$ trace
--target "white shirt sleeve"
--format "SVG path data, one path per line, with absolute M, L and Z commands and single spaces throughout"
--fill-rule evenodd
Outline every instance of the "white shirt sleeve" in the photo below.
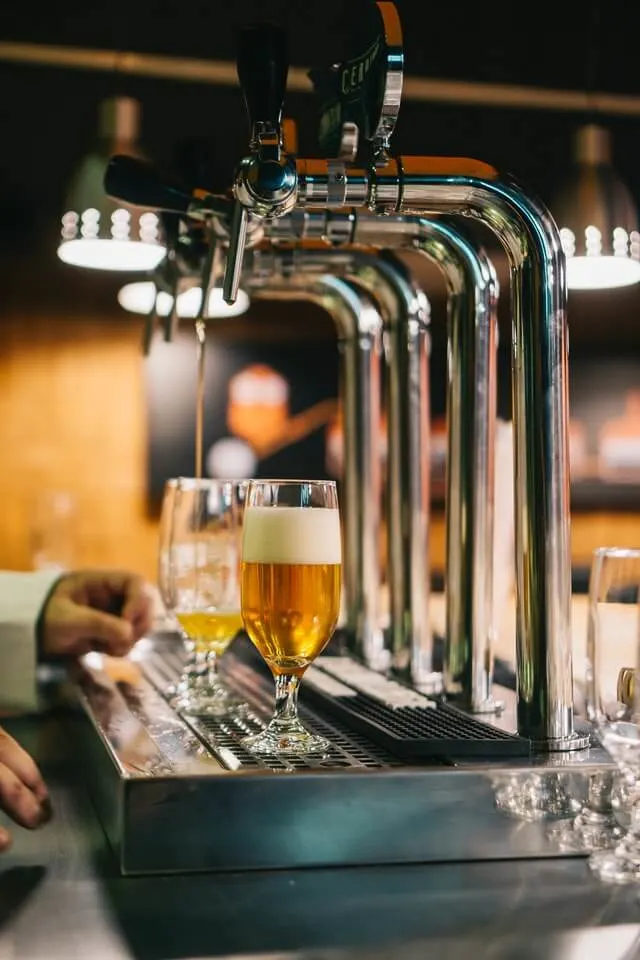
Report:
M 38 701 L 36 678 L 37 660 L 36 625 L 44 603 L 54 584 L 61 576 L 60 571 L 45 570 L 34 572 L 0 572 L 0 707 L 5 710 L 25 712 L 37 709 Z

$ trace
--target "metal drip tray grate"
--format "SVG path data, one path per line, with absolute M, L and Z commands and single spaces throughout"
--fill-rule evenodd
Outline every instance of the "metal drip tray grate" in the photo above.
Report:
M 386 749 L 407 760 L 430 758 L 454 759 L 515 757 L 528 756 L 531 748 L 529 741 L 476 720 L 453 707 L 443 704 L 428 709 L 417 707 L 389 708 L 363 693 L 345 698 L 330 698 L 315 689 L 313 694 L 326 710 Z
M 307 684 L 309 695 L 322 709 L 393 753 L 409 761 L 439 758 L 448 760 L 463 759 L 494 759 L 529 756 L 531 749 L 530 741 L 515 734 L 499 729 L 441 701 L 432 699 L 394 680 L 378 675 L 364 666 L 344 657 L 320 657 Z
M 343 724 L 339 719 L 321 717 L 306 705 L 300 704 L 300 717 L 311 731 L 326 738 L 331 745 L 327 754 L 317 758 L 285 758 L 266 755 L 259 757 L 252 754 L 241 745 L 243 739 L 264 729 L 273 709 L 273 685 L 270 676 L 262 675 L 231 653 L 225 659 L 225 680 L 237 695 L 247 703 L 248 709 L 235 712 L 224 717 L 179 715 L 184 722 L 224 767 L 230 770 L 265 770 L 278 771 L 342 769 L 347 768 L 374 769 L 402 765 L 401 759 Z M 177 680 L 184 661 L 179 654 L 154 653 L 141 665 L 146 677 L 160 692 L 166 694 L 167 688 Z
M 308 670 L 301 688 L 300 716 L 310 728 L 333 744 L 328 755 L 315 761 L 273 757 L 256 758 L 241 746 L 242 739 L 263 729 L 271 714 L 273 703 L 273 684 L 264 664 L 247 641 L 239 640 L 223 661 L 226 681 L 250 706 L 243 714 L 223 718 L 181 716 L 185 722 L 228 769 L 261 769 L 282 770 L 351 767 L 372 768 L 398 765 L 404 761 L 450 761 L 458 759 L 497 759 L 528 756 L 531 748 L 529 741 L 473 717 L 453 706 L 432 700 L 349 659 L 338 656 L 323 656 Z M 184 663 L 179 647 L 169 654 L 155 651 L 143 666 L 148 678 L 161 691 L 176 680 Z

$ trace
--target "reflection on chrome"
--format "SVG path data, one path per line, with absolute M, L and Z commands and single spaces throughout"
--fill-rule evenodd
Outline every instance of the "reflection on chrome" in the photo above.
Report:
M 566 774 L 545 772 L 521 776 L 514 776 L 505 784 L 496 789 L 495 800 L 497 808 L 506 814 L 525 821 L 564 819 L 575 816 L 581 808 L 581 802 L 574 797 Z
M 574 820 L 551 829 L 550 837 L 561 850 L 569 852 L 590 852 L 594 850 L 611 848 L 623 835 L 624 831 L 618 821 L 611 800 L 612 789 L 615 779 L 615 771 L 604 771 L 590 775 L 587 801 Z

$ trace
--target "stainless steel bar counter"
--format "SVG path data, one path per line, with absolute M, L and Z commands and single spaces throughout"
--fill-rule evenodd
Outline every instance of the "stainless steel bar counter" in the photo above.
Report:
M 36 756 L 51 788 L 56 817 L 42 831 L 31 833 L 15 828 L 13 849 L 0 858 L 0 956 L 26 960 L 100 960 L 227 957 L 384 958 L 436 957 L 440 960 L 479 957 L 557 960 L 599 956 L 614 960 L 640 957 L 640 903 L 638 890 L 603 886 L 591 877 L 584 858 L 569 858 L 355 868 L 183 875 L 129 878 L 121 876 L 85 790 L 83 765 L 68 734 L 65 712 L 59 709 L 41 717 L 8 722 L 4 725 Z

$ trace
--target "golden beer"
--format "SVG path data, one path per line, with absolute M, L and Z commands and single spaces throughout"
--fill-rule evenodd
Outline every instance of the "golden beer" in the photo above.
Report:
M 241 605 L 243 622 L 248 635 L 274 673 L 302 675 L 307 666 L 318 656 L 330 640 L 339 616 L 341 584 L 341 539 L 338 509 L 283 507 L 254 507 L 245 509 L 241 577 Z
M 243 563 L 241 577 L 243 619 L 246 631 L 257 648 L 274 673 L 287 673 L 301 675 L 309 664 L 320 654 L 328 642 L 336 626 L 340 605 L 341 569 L 339 564 L 305 564 Z
M 178 612 L 175 615 L 187 636 L 193 641 L 196 653 L 213 653 L 218 657 L 222 656 L 230 644 L 242 627 L 242 617 L 239 611 L 195 611 L 182 613 Z

